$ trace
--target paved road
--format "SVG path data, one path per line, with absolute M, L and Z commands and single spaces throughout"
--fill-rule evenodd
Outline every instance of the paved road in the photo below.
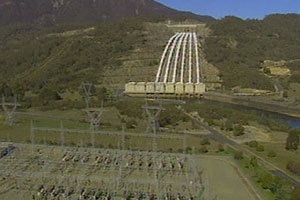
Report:
M 210 132 L 210 135 L 207 135 L 212 139 L 214 139 L 222 143 L 230 145 L 230 146 L 235 148 L 239 148 L 239 144 L 223 135 L 224 134 L 219 133 L 218 131 L 207 125 L 203 123 L 198 120 L 195 120 L 195 122 L 199 124 L 199 125 L 203 127 Z

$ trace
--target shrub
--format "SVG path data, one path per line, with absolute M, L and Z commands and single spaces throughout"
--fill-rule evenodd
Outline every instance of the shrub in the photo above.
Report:
M 255 141 L 251 141 L 248 143 L 249 147 L 253 148 L 257 148 L 258 144 L 258 142 L 254 140 Z
M 210 119 L 206 120 L 206 121 L 209 127 L 210 126 L 214 126 L 215 124 L 214 120 Z
M 207 153 L 208 151 L 207 147 L 205 146 L 204 146 L 200 148 L 199 151 L 201 153 Z
M 300 162 L 290 161 L 289 161 L 286 166 L 287 169 L 291 172 L 295 174 L 300 175 Z
M 126 128 L 128 129 L 132 129 L 136 127 L 137 125 L 137 124 L 136 120 L 132 119 L 130 121 L 129 119 L 126 123 Z
M 219 152 L 223 152 L 225 150 L 223 145 L 221 144 L 219 144 L 217 148 L 218 148 L 217 151 Z
M 179 148 L 181 149 L 177 149 L 177 153 L 183 153 L 183 149 Z
M 233 131 L 234 136 L 240 136 L 246 134 L 244 133 L 245 129 L 241 124 L 237 124 L 239 125 L 235 125 Z
M 236 150 L 234 154 L 234 158 L 237 160 L 239 160 L 243 159 L 243 152 L 239 150 Z
M 300 136 L 299 138 L 300 131 L 298 130 L 291 130 L 289 133 L 289 134 L 286 140 L 286 149 L 289 150 L 297 150 L 298 148 L 299 143 L 300 139 L 299 140 Z
M 277 155 L 275 151 L 270 151 L 267 156 L 270 157 L 276 157 Z
M 256 151 L 261 152 L 265 151 L 264 150 L 264 146 L 263 145 L 259 145 L 256 147 Z
M 185 153 L 192 153 L 192 148 L 190 147 L 186 147 L 185 151 L 187 152 Z
M 252 156 L 250 160 L 250 163 L 252 167 L 257 167 L 258 166 L 258 162 L 256 157 L 254 156 Z
M 261 178 L 261 184 L 263 189 L 272 189 L 273 184 L 274 182 L 274 178 L 271 174 L 267 173 L 268 174 L 264 174 Z
M 201 145 L 210 145 L 210 142 L 208 138 L 204 138 L 201 142 Z

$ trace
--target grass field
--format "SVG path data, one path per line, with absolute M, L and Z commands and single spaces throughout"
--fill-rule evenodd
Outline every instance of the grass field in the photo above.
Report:
M 299 161 L 300 159 L 300 150 L 294 151 L 289 151 L 285 149 L 285 143 L 271 143 L 263 142 L 265 143 L 261 143 L 264 147 L 264 151 L 262 152 L 257 152 L 255 148 L 252 148 L 246 147 L 250 150 L 254 152 L 259 156 L 270 162 L 276 166 L 290 174 L 290 175 L 300 179 L 300 176 L 295 175 L 290 173 L 286 168 L 287 163 L 290 161 Z M 276 156 L 274 157 L 269 157 L 268 154 L 271 151 L 276 152 Z
M 63 143 L 66 145 L 75 146 L 83 146 L 85 147 L 92 146 L 93 137 L 94 137 L 95 147 L 116 148 L 120 148 L 125 144 L 125 149 L 142 150 L 152 150 L 153 146 L 153 138 L 149 137 L 142 137 L 138 134 L 147 134 L 151 137 L 151 134 L 146 132 L 147 120 L 146 118 L 139 120 L 137 128 L 131 129 L 127 129 L 115 108 L 105 108 L 106 111 L 101 119 L 99 130 L 94 133 L 90 130 L 90 126 L 86 119 L 86 115 L 80 110 L 75 110 L 61 111 L 57 110 L 47 111 L 41 111 L 31 110 L 25 113 L 18 113 L 15 118 L 16 123 L 12 126 L 8 126 L 3 123 L 5 117 L 2 117 L 2 122 L 0 122 L 0 141 L 6 142 L 29 143 L 33 141 L 38 144 L 42 144 L 59 145 Z M 200 142 L 203 140 L 202 136 L 208 133 L 202 129 L 195 130 L 185 137 L 183 131 L 192 124 L 187 123 L 179 123 L 179 128 L 182 132 L 175 133 L 166 131 L 159 133 L 156 141 L 158 148 L 157 150 L 167 152 L 183 152 L 187 147 L 190 151 L 199 152 L 203 147 Z M 208 149 L 214 151 L 218 145 L 215 141 L 211 141 L 211 145 L 207 145 Z M 56 131 L 50 129 L 60 129 L 62 128 L 67 130 L 65 131 Z M 48 128 L 51 130 L 35 130 L 39 128 Z M 118 133 L 114 135 L 104 133 L 114 133 Z M 76 130 L 82 133 L 76 133 Z M 122 131 L 122 125 L 124 129 Z
M 255 196 L 252 191 L 252 186 L 246 184 L 243 180 L 246 178 L 241 175 L 231 159 L 231 158 L 227 157 L 207 156 L 198 156 L 197 159 L 198 164 L 202 166 L 204 173 L 208 181 L 208 194 L 207 199 L 211 199 L 234 200 L 256 200 Z

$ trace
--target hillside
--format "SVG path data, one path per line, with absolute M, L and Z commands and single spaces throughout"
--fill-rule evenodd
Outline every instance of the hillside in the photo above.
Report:
M 82 24 L 117 20 L 129 17 L 142 16 L 146 17 L 153 16 L 177 16 L 179 15 L 197 18 L 201 20 L 210 20 L 214 18 L 206 16 L 198 16 L 192 13 L 182 12 L 169 8 L 153 0 L 77 0 L 4 0 L 0 0 L 0 25 L 7 25 L 13 23 L 27 23 L 46 26 L 64 23 Z
M 101 75 L 106 69 L 119 67 L 121 63 L 119 59 L 127 55 L 138 46 L 142 44 L 143 38 L 142 32 L 143 26 L 140 22 L 135 20 L 123 22 L 102 24 L 92 27 L 79 27 L 70 32 L 57 32 L 60 28 L 43 29 L 42 31 L 21 31 L 2 41 L 0 48 L 1 55 L 0 55 L 1 81 L 6 82 L 14 88 L 25 91 L 29 89 L 36 91 L 40 91 L 49 86 L 56 90 L 67 87 L 77 87 L 81 81 L 91 80 L 92 81 L 98 80 Z M 26 29 L 22 26 L 20 30 Z
M 47 104 L 53 100 L 61 100 L 63 93 L 77 91 L 82 82 L 91 82 L 111 90 L 121 90 L 128 81 L 153 81 L 164 45 L 175 32 L 167 27 L 163 17 L 160 21 L 150 22 L 140 18 L 133 18 L 125 20 L 87 25 L 64 24 L 41 29 L 34 26 L 23 24 L 0 27 L 0 64 L 1 74 L 0 93 L 5 94 L 17 93 L 23 100 L 32 104 L 31 99 L 32 95 L 39 104 Z M 289 91 L 288 95 L 297 99 L 297 85 L 300 79 L 299 74 L 299 26 L 300 19 L 299 15 L 272 15 L 262 20 L 244 20 L 234 17 L 228 17 L 207 24 L 211 31 L 210 35 L 206 37 L 203 46 L 206 58 L 211 63 L 218 68 L 226 89 L 230 90 L 234 87 L 265 89 L 274 91 L 274 84 L 280 86 Z M 283 60 L 287 67 L 291 69 L 291 75 L 281 76 L 269 76 L 264 69 L 265 60 L 278 61 Z
M 223 80 L 227 89 L 238 86 L 246 88 L 255 88 L 273 90 L 272 78 L 279 78 L 282 84 L 288 89 L 288 85 L 286 85 L 286 81 L 291 82 L 299 82 L 300 78 L 299 74 L 300 66 L 299 62 L 293 62 L 300 58 L 299 50 L 300 40 L 299 34 L 300 30 L 300 15 L 294 14 L 281 15 L 277 14 L 268 16 L 262 20 L 244 20 L 234 17 L 227 17 L 221 20 L 218 20 L 209 24 L 209 28 L 212 30 L 212 34 L 206 39 L 206 44 L 205 48 L 206 58 L 219 69 Z M 262 72 L 266 60 L 279 61 L 283 60 L 291 68 L 292 72 L 291 76 L 272 77 Z

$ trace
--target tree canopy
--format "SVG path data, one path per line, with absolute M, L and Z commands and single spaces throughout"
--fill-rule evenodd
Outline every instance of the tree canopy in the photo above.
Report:
M 236 17 L 229 16 L 221 20 L 217 20 L 209 24 L 209 28 L 212 30 L 212 34 L 206 39 L 205 48 L 205 52 L 207 60 L 216 66 L 220 70 L 221 76 L 224 81 L 226 86 L 230 88 L 237 86 L 248 88 L 253 88 L 273 90 L 273 87 L 268 78 L 260 72 L 261 63 L 265 60 L 292 60 L 300 58 L 299 51 L 300 39 L 299 35 L 300 29 L 300 15 L 294 14 L 281 15 L 277 14 L 268 16 L 263 20 L 243 20 Z M 299 64 L 295 67 L 299 70 Z

